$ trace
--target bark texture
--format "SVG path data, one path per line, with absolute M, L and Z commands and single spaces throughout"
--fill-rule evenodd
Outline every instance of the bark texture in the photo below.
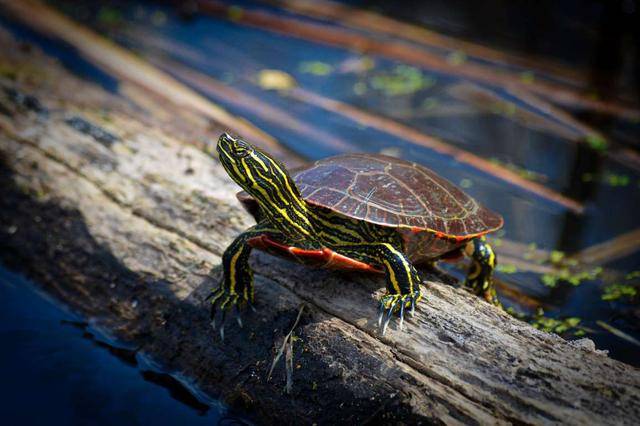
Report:
M 402 332 L 392 325 L 383 338 L 377 332 L 375 296 L 384 288 L 383 277 L 351 275 L 308 268 L 256 252 L 252 259 L 256 272 L 257 312 L 245 316 L 242 330 L 230 321 L 224 343 L 209 326 L 208 307 L 202 299 L 216 282 L 221 253 L 236 234 L 253 223 L 235 199 L 236 188 L 215 158 L 166 126 L 173 117 L 191 117 L 185 135 L 218 135 L 224 128 L 166 102 L 160 108 L 151 101 L 136 103 L 75 77 L 35 49 L 18 43 L 0 30 L 0 261 L 31 276 L 46 290 L 114 336 L 131 344 L 167 368 L 188 378 L 203 390 L 267 423 L 402 422 L 406 423 L 471 424 L 500 423 L 637 424 L 640 418 L 640 371 L 601 354 L 588 339 L 571 343 L 553 335 L 540 332 L 458 288 L 431 280 L 425 282 L 426 300 Z M 270 381 L 266 377 L 275 355 L 292 326 L 303 303 L 307 305 L 294 331 L 292 391 L 286 394 L 284 361 L 278 364 Z

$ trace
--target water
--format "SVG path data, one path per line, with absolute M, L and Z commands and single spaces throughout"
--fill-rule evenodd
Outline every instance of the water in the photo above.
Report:
M 234 419 L 221 404 L 196 395 L 172 376 L 156 369 L 131 349 L 122 347 L 107 339 L 74 314 L 65 311 L 36 291 L 34 285 L 21 276 L 0 267 L 0 337 L 3 349 L 0 353 L 0 393 L 1 397 L 0 414 L 4 424 L 45 424 L 55 419 L 55 424 L 130 425 L 152 424 L 157 425 L 212 425 L 224 420 Z
M 503 86 L 445 71 L 412 65 L 375 52 L 365 56 L 344 47 L 329 45 L 243 24 L 242 10 L 268 11 L 278 17 L 294 17 L 299 23 L 322 22 L 330 29 L 342 28 L 339 24 L 318 20 L 251 1 L 241 1 L 225 18 L 199 14 L 186 19 L 173 8 L 145 2 L 102 2 L 90 4 L 58 1 L 55 6 L 158 66 L 232 112 L 249 119 L 298 154 L 311 160 L 350 151 L 389 153 L 427 165 L 506 217 L 505 229 L 492 239 L 502 259 L 515 258 L 519 266 L 503 260 L 497 276 L 504 285 L 498 289 L 506 305 L 540 327 L 550 329 L 568 338 L 584 335 L 594 339 L 599 349 L 608 349 L 612 357 L 640 366 L 638 339 L 640 340 L 638 296 L 611 298 L 617 289 L 639 289 L 640 252 L 637 246 L 623 255 L 580 266 L 586 275 L 559 275 L 570 263 L 567 258 L 599 243 L 603 243 L 640 228 L 640 168 L 637 161 L 640 120 L 591 112 L 583 107 L 551 104 L 558 110 L 547 109 L 545 94 L 531 99 Z M 552 81 L 563 90 L 591 93 L 585 102 L 603 97 L 601 79 L 581 78 L 593 74 L 584 51 L 569 51 L 566 45 L 556 43 L 559 37 L 585 41 L 598 10 L 588 9 L 574 17 L 584 25 L 574 25 L 575 33 L 540 32 L 535 35 L 544 42 L 539 49 L 520 49 L 522 54 L 533 53 L 548 61 L 561 58 L 577 77 L 491 60 L 449 49 L 413 45 L 415 49 L 446 56 L 448 63 L 480 65 L 494 72 L 508 71 L 529 84 Z M 300 88 L 441 139 L 448 145 L 501 165 L 534 182 L 583 204 L 584 214 L 575 214 L 561 205 L 453 157 L 436 152 L 404 134 L 362 123 L 343 110 L 324 109 L 310 98 L 264 89 L 258 83 L 261 70 L 278 69 L 292 75 Z M 463 27 L 470 21 L 442 14 L 439 19 L 432 13 L 426 22 L 445 31 L 518 51 L 518 26 L 509 26 L 510 39 L 498 44 L 495 35 Z M 112 81 L 86 67 L 77 67 L 79 59 L 68 46 L 17 29 L 20 34 L 45 46 L 69 68 L 114 90 Z M 621 87 L 603 95 L 624 106 L 637 105 L 627 74 L 620 75 Z M 254 100 L 219 95 L 207 78 Z M 200 84 L 188 78 L 181 68 L 200 73 Z M 610 143 L 606 149 L 592 131 L 600 132 Z M 267 106 L 288 117 L 283 121 L 267 110 Z M 391 9 L 388 13 L 401 17 L 405 11 Z M 540 267 L 552 268 L 552 275 L 539 272 Z M 378 38 L 394 41 L 394 34 Z M 570 112 L 572 121 L 560 116 Z M 598 45 L 594 40 L 581 46 Z M 448 269 L 459 276 L 459 270 Z

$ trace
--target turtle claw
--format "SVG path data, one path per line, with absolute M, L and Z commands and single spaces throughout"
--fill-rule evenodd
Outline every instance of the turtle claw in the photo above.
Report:
M 240 315 L 238 312 L 238 315 L 236 317 L 237 322 L 239 327 L 242 328 L 243 328 L 243 323 Z
M 384 303 L 381 299 L 379 306 L 378 326 L 379 327 L 381 326 L 383 317 L 384 317 L 385 307 Z
M 383 337 L 385 335 L 388 325 L 394 313 L 397 311 L 399 312 L 400 322 L 399 326 L 401 331 L 403 330 L 404 322 L 404 313 L 406 308 L 410 305 L 411 309 L 410 311 L 412 316 L 414 315 L 416 302 L 421 298 L 420 290 L 413 293 L 404 295 L 400 294 L 391 294 L 383 296 L 380 301 L 380 314 L 378 318 L 378 326 Z
M 221 286 L 214 291 L 204 300 L 210 300 L 211 305 L 210 312 L 211 325 L 214 330 L 219 326 L 219 330 L 221 341 L 224 341 L 224 330 L 227 314 L 231 312 L 232 309 L 236 311 L 236 320 L 240 328 L 243 328 L 243 324 L 241 316 L 242 307 L 251 306 L 250 303 L 242 298 L 236 293 L 232 293 L 227 291 L 226 287 Z M 219 311 L 220 313 L 220 319 L 217 323 L 216 318 Z

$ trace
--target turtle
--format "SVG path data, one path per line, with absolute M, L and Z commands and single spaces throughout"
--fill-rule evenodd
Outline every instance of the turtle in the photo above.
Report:
M 224 337 L 224 318 L 231 309 L 237 309 L 239 324 L 241 309 L 254 303 L 253 272 L 248 263 L 251 250 L 255 248 L 311 265 L 334 269 L 384 273 L 386 278 L 386 292 L 379 300 L 380 315 L 378 321 L 383 336 L 393 313 L 399 314 L 401 328 L 406 310 L 413 314 L 417 303 L 422 299 L 421 278 L 415 266 L 466 254 L 472 261 L 464 284 L 493 305 L 501 306 L 492 282 L 492 274 L 498 259 L 484 236 L 503 227 L 503 217 L 483 206 L 455 185 L 424 166 L 398 158 L 376 154 L 352 153 L 322 159 L 308 166 L 289 171 L 283 164 L 264 151 L 240 138 L 225 133 L 220 136 L 216 147 L 221 164 L 232 179 L 244 190 L 236 195 L 245 208 L 256 219 L 256 224 L 237 236 L 224 252 L 222 258 L 222 278 L 219 286 L 210 293 L 212 323 L 215 327 L 216 312 L 222 311 L 221 337 Z

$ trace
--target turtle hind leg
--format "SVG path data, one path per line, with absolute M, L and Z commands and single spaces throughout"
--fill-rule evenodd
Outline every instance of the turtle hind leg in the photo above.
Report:
M 465 284 L 470 289 L 477 295 L 496 306 L 502 307 L 502 306 L 497 296 L 493 282 L 493 272 L 497 262 L 497 258 L 493 250 L 484 237 L 474 239 L 467 243 L 464 251 L 472 260 L 466 279 Z
M 420 288 L 421 279 L 415 268 L 404 254 L 391 243 L 361 243 L 336 246 L 337 252 L 368 263 L 382 266 L 385 270 L 387 285 L 387 293 L 380 300 L 380 312 L 378 323 L 381 328 L 381 334 L 384 335 L 391 318 L 396 312 L 399 316 L 401 329 L 403 324 L 406 309 L 413 314 L 416 303 L 423 297 Z

